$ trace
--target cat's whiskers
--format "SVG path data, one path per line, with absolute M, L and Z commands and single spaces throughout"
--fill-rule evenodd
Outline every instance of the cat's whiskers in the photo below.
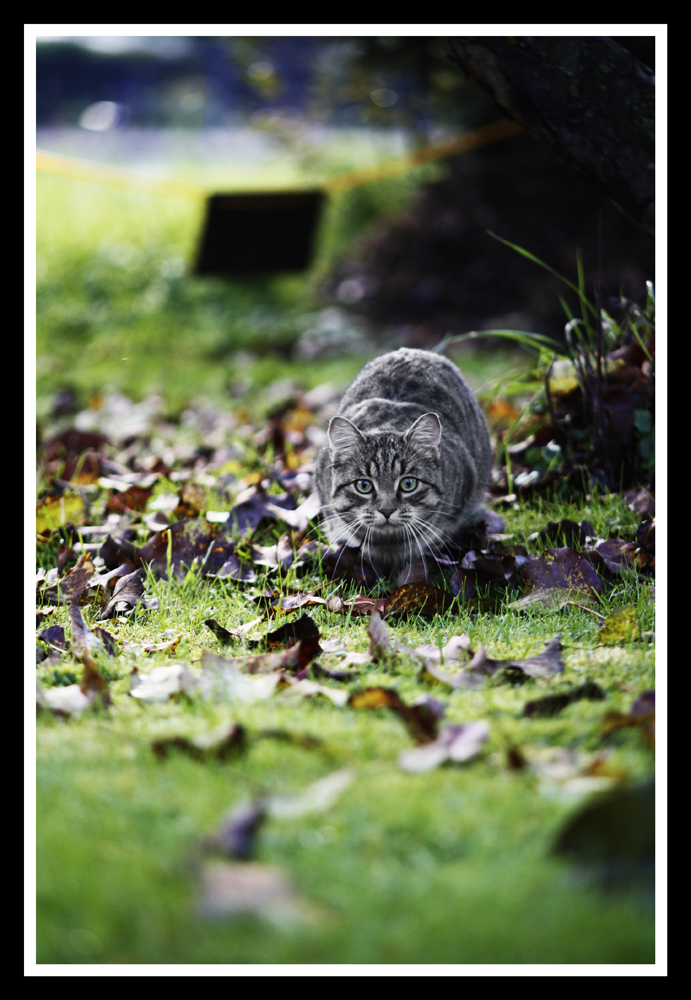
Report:
M 412 524 L 408 523 L 408 527 L 417 545 L 423 565 L 426 581 L 428 577 L 427 565 L 423 548 L 420 542 L 420 535 L 416 531 Z M 422 540 L 426 543 L 426 540 L 423 536 Z M 434 552 L 430 553 L 434 556 Z M 411 562 L 412 564 L 412 557 Z
M 430 543 L 429 538 L 420 533 L 424 542 L 428 547 L 427 551 L 434 559 L 440 572 L 443 572 L 434 548 Z M 421 523 L 423 527 L 430 527 L 419 519 L 415 519 Z M 412 531 L 414 531 L 413 525 L 410 525 Z M 427 578 L 427 571 L 425 567 L 425 573 Z M 424 563 L 424 555 L 423 557 L 423 565 Z M 448 553 L 448 546 L 447 551 Z
M 427 534 L 424 537 L 426 542 L 429 546 L 431 552 L 433 553 L 433 547 L 430 541 L 435 540 L 445 549 L 449 559 L 453 560 L 453 554 L 451 550 L 444 540 L 446 537 L 453 545 L 453 538 L 433 524 L 418 517 L 414 517 L 414 524 L 423 528 Z

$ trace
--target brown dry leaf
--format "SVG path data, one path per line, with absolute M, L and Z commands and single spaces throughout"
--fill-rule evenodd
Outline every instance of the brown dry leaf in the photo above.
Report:
M 66 639 L 63 626 L 59 625 L 54 625 L 40 631 L 38 638 L 50 645 L 54 649 L 60 652 L 68 652 L 70 648 L 69 641 Z
M 591 593 L 578 590 L 570 590 L 559 587 L 546 587 L 544 588 L 536 588 L 525 596 L 511 603 L 508 608 L 515 611 L 543 609 L 548 610 L 563 609 L 569 606 L 577 605 L 582 606 L 592 605 L 599 606 L 597 598 Z
M 469 671 L 466 667 L 454 673 L 450 673 L 437 667 L 433 662 L 425 662 L 421 675 L 423 679 L 431 679 L 437 682 L 448 685 L 454 689 L 461 690 L 475 690 L 485 685 L 485 678 L 479 673 Z
M 177 736 L 158 740 L 151 744 L 153 752 L 159 760 L 164 760 L 171 751 L 178 751 L 200 762 L 210 759 L 216 759 L 222 761 L 238 755 L 245 750 L 245 730 L 240 724 L 232 722 L 226 722 L 209 732 L 190 738 Z
M 255 862 L 208 860 L 203 863 L 200 873 L 200 896 L 198 904 L 199 917 L 210 919 L 217 919 L 249 914 L 265 919 L 280 927 L 289 927 L 296 924 L 323 924 L 325 915 L 322 909 L 299 897 L 285 872 L 277 866 Z
M 88 583 L 89 589 L 100 587 L 107 589 L 115 579 L 129 574 L 133 571 L 133 567 L 132 563 L 128 561 L 119 565 L 114 569 L 101 573 L 95 573 L 90 579 Z
M 155 534 L 138 551 L 139 559 L 148 566 L 157 577 L 166 577 L 168 570 L 167 558 L 169 539 L 172 539 L 171 548 L 171 567 L 177 579 L 183 579 L 195 560 L 200 564 L 204 562 L 210 547 L 221 530 L 217 524 L 202 518 L 189 518 L 177 522 L 169 528 Z
M 607 696 L 596 683 L 590 681 L 570 691 L 551 695 L 527 702 L 523 711 L 524 717 L 552 717 L 558 714 L 566 707 L 574 702 L 582 699 L 595 700 L 602 700 Z
M 397 573 L 397 582 L 399 586 L 417 583 L 426 583 L 431 572 L 431 568 L 419 556 L 407 564 Z
M 236 543 L 224 534 L 218 534 L 213 539 L 209 547 L 201 567 L 201 572 L 204 577 L 239 580 L 239 581 L 251 583 L 256 581 L 257 575 L 253 568 L 240 560 L 236 553 Z
M 349 695 L 347 691 L 342 689 L 328 687 L 307 679 L 294 679 L 290 677 L 285 677 L 290 686 L 284 690 L 284 695 L 297 695 L 303 697 L 311 697 L 315 695 L 323 695 L 339 708 L 343 707 L 348 703 Z
M 233 639 L 242 639 L 257 625 L 264 620 L 263 616 L 259 616 L 234 630 L 227 630 L 214 619 L 208 619 L 203 622 L 216 636 L 222 644 L 227 644 Z
M 600 540 L 596 542 L 594 549 L 602 558 L 607 568 L 611 572 L 622 572 L 634 563 L 634 556 L 631 543 L 621 539 L 612 538 L 607 540 Z
M 277 496 L 269 496 L 263 492 L 259 486 L 254 486 L 249 496 L 231 509 L 226 527 L 227 531 L 243 535 L 249 535 L 266 519 L 274 522 L 276 518 L 276 509 L 282 513 L 286 510 L 293 510 L 295 505 L 292 497 L 287 493 Z
M 277 629 L 267 634 L 265 642 L 271 650 L 283 646 L 290 648 L 299 645 L 300 649 L 299 656 L 299 665 L 304 668 L 322 652 L 319 629 L 313 619 L 306 614 L 295 621 L 289 622 Z
M 365 708 L 369 709 L 388 708 L 394 711 L 402 720 L 417 743 L 428 743 L 435 739 L 438 721 L 444 710 L 443 706 L 434 699 L 424 696 L 410 706 L 405 704 L 396 690 L 382 687 L 373 687 L 352 694 L 348 701 L 350 707 L 358 709 Z
M 383 617 L 387 618 L 392 615 L 421 614 L 427 617 L 445 613 L 455 602 L 454 596 L 429 584 L 409 583 L 395 589 L 386 598 Z
M 125 565 L 128 572 L 132 572 L 133 568 L 139 563 L 138 548 L 131 540 L 123 537 L 114 537 L 109 534 L 99 551 L 99 556 L 103 559 L 107 569 L 113 570 Z
M 172 655 L 177 648 L 182 638 L 184 633 L 179 633 L 178 635 L 165 641 L 157 643 L 148 643 L 126 642 L 123 645 L 126 652 L 136 655 L 140 655 L 144 653 L 151 655 L 157 652 L 165 652 Z
M 73 654 L 81 661 L 84 667 L 84 671 L 80 685 L 81 690 L 91 701 L 98 697 L 105 706 L 111 703 L 107 681 L 100 675 L 95 661 L 91 652 L 91 634 L 85 622 L 78 604 L 74 603 L 69 608 L 71 624 L 71 645 Z
M 146 508 L 147 503 L 151 496 L 153 490 L 153 486 L 145 488 L 135 484 L 130 486 L 125 490 L 113 493 L 109 499 L 106 506 L 106 514 L 117 513 L 122 513 L 126 511 L 130 511 L 143 512 Z
M 181 692 L 190 693 L 196 688 L 197 683 L 181 663 L 169 666 L 153 668 L 148 674 L 140 675 L 136 674 L 133 679 L 137 682 L 131 687 L 130 695 L 142 702 L 149 703 L 162 703 L 168 700 L 171 696 Z
M 371 615 L 373 611 L 377 611 L 380 616 L 383 614 L 386 598 L 370 598 L 364 595 L 359 595 L 341 602 L 342 607 L 339 608 L 335 607 L 329 610 L 340 610 L 345 614 L 350 614 L 353 616 L 367 616 Z
M 81 555 L 75 566 L 66 572 L 64 576 L 52 586 L 47 588 L 44 592 L 44 599 L 54 605 L 60 603 L 70 604 L 76 601 L 78 602 L 86 590 L 90 579 L 95 571 L 92 554 L 88 552 Z
M 106 620 L 121 614 L 128 615 L 134 610 L 144 593 L 144 570 L 140 568 L 132 573 L 118 579 L 113 591 L 112 597 L 98 615 L 96 620 Z
M 586 555 L 578 552 L 572 548 L 566 547 L 546 550 L 540 557 L 523 563 L 518 570 L 519 576 L 538 590 L 560 588 L 583 592 L 601 592 L 601 580 Z
M 327 606 L 327 600 L 310 593 L 293 593 L 289 594 L 279 595 L 271 599 L 268 612 L 272 616 L 279 614 L 287 614 L 306 606 Z
M 431 770 L 447 760 L 455 762 L 464 762 L 473 758 L 480 752 L 483 743 L 487 740 L 489 733 L 489 725 L 484 719 L 459 725 L 447 725 L 442 728 L 437 739 L 422 746 L 402 751 L 399 755 L 399 764 L 404 770 L 414 772 L 423 772 Z
M 271 697 L 279 683 L 283 682 L 283 667 L 278 665 L 282 660 L 296 659 L 299 655 L 299 647 L 295 646 L 281 653 L 268 653 L 261 656 L 231 660 L 205 652 L 202 658 L 202 676 L 198 685 L 204 700 L 224 700 L 228 699 L 249 703 Z M 249 676 L 242 669 L 252 669 L 260 676 Z M 271 673 L 264 673 L 270 664 L 274 667 Z
M 378 611 L 372 610 L 368 627 L 368 633 L 370 637 L 370 654 L 374 662 L 380 662 L 393 656 L 394 652 L 388 630 Z
M 294 563 L 294 541 L 288 534 L 283 534 L 275 545 L 265 546 L 251 545 L 252 562 L 257 565 L 261 565 L 274 569 L 280 568 L 287 569 Z
M 55 609 L 56 608 L 52 607 L 48 609 L 37 609 L 36 614 L 36 629 L 40 628 L 44 621 L 50 617 L 55 613 Z
M 474 672 L 491 676 L 499 670 L 504 669 L 510 669 L 517 670 L 528 676 L 546 677 L 564 672 L 564 663 L 560 651 L 560 633 L 546 644 L 542 653 L 522 660 L 499 660 L 488 657 L 482 644 L 465 669 L 470 672 Z
M 655 692 L 651 690 L 646 690 L 635 700 L 629 713 L 624 713 L 613 711 L 606 713 L 602 721 L 602 733 L 606 736 L 615 731 L 626 728 L 639 728 L 645 740 L 650 746 L 654 746 L 655 740 Z

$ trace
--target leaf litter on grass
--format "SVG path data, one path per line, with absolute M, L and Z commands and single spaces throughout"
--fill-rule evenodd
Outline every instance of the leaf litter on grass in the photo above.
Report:
M 269 699 L 327 699 L 343 713 L 368 709 L 390 711 L 401 721 L 414 746 L 400 752 L 398 762 L 403 772 L 424 774 L 446 763 L 464 765 L 483 759 L 491 724 L 480 717 L 442 725 L 445 705 L 425 693 L 413 698 L 392 686 L 352 686 L 359 674 L 381 670 L 408 678 L 445 688 L 457 718 L 465 693 L 518 676 L 547 685 L 565 672 L 558 634 L 532 656 L 495 658 L 460 630 L 449 637 L 448 627 L 464 612 L 477 615 L 504 605 L 529 613 L 540 608 L 587 606 L 624 572 L 654 570 L 654 499 L 646 492 L 630 498 L 642 520 L 635 536 L 598 537 L 589 521 L 552 520 L 521 545 L 513 544 L 501 516 L 489 509 L 462 532 L 455 547 L 434 565 L 419 559 L 402 568 L 395 581 L 380 581 L 359 549 L 333 547 L 318 540 L 318 506 L 311 488 L 311 467 L 316 451 L 305 442 L 291 451 L 289 469 L 285 452 L 275 452 L 271 466 L 259 458 L 257 470 L 244 475 L 236 456 L 232 473 L 223 473 L 219 443 L 153 459 L 144 436 L 123 447 L 100 442 L 98 473 L 88 503 L 74 506 L 74 528 L 55 515 L 40 544 L 56 546 L 61 563 L 38 581 L 38 598 L 59 611 L 63 600 L 91 605 L 91 621 L 115 619 L 114 630 L 138 608 L 156 608 L 148 590 L 152 579 L 168 580 L 169 567 L 177 587 L 192 578 L 255 601 L 262 613 L 238 625 L 238 614 L 203 618 L 208 641 L 239 648 L 222 657 L 203 648 L 200 668 L 176 663 L 130 674 L 130 694 L 143 708 L 185 696 L 192 707 L 200 700 L 256 706 Z M 265 795 L 251 800 L 225 821 L 227 850 L 209 848 L 199 865 L 199 915 L 219 917 L 252 912 L 278 923 L 305 920 L 311 904 L 299 900 L 285 871 L 248 860 L 258 832 L 267 820 L 305 815 L 352 782 L 351 772 L 336 772 L 294 797 Z M 231 719 L 193 737 L 183 732 L 151 741 L 152 752 L 162 761 L 181 753 L 200 763 L 233 760 L 261 737 L 281 732 L 252 730 Z M 92 656 L 96 648 L 76 623 L 76 649 L 52 625 L 39 631 L 41 641 L 54 640 L 66 657 L 92 652 L 81 686 L 44 688 L 36 699 L 60 716 L 78 714 L 108 691 Z M 591 681 L 524 702 L 524 722 L 553 717 L 574 701 L 601 699 L 602 688 Z M 446 642 L 407 645 L 394 638 L 388 629 L 444 621 Z M 650 709 L 604 715 L 602 736 L 638 727 L 647 739 L 652 730 Z M 182 631 L 165 642 L 129 640 L 123 651 L 137 658 L 174 653 Z M 369 652 L 355 652 L 342 642 L 351 622 L 368 618 Z M 561 784 L 614 780 L 579 759 Z M 516 769 L 532 769 L 553 781 L 536 761 L 528 746 L 515 747 Z M 306 608 L 320 621 L 340 621 L 341 640 L 325 638 Z M 69 488 L 52 479 L 52 510 L 60 512 L 60 489 L 69 501 Z M 317 738 L 285 731 L 285 739 L 304 746 L 320 745 Z M 116 637 L 102 631 L 102 650 L 112 656 L 120 651 Z M 167 495 L 171 475 L 181 477 L 164 510 L 156 502 Z M 629 641 L 632 627 L 612 634 L 614 643 Z M 280 443 L 282 416 L 272 424 L 272 437 Z M 335 642 L 342 670 L 325 665 L 333 662 Z M 90 537 L 97 540 L 86 553 L 79 546 Z M 216 489 L 210 509 L 207 489 Z M 327 580 L 339 581 L 329 594 Z

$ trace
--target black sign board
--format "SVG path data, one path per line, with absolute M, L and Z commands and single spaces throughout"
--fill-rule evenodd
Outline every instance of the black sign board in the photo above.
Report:
M 304 270 L 310 264 L 315 233 L 324 197 L 323 191 L 272 192 L 245 194 L 216 194 L 209 197 L 206 204 L 206 216 L 199 249 L 195 271 L 199 275 L 229 275 L 267 272 Z

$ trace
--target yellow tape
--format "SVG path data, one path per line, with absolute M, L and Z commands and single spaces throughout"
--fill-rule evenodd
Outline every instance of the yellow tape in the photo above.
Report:
M 501 120 L 462 135 L 458 138 L 430 146 L 412 153 L 388 160 L 374 166 L 341 174 L 323 181 L 322 187 L 329 194 L 338 193 L 408 171 L 422 165 L 440 160 L 490 143 L 521 131 L 521 125 L 507 120 Z M 179 182 L 150 179 L 127 171 L 44 151 L 37 151 L 36 170 L 165 197 L 179 198 L 200 203 L 209 196 L 209 192 L 203 188 Z
M 198 202 L 204 202 L 209 193 L 203 188 L 178 182 L 152 179 L 124 170 L 108 167 L 82 160 L 37 150 L 36 170 L 53 173 L 78 179 L 166 197 L 178 198 Z
M 324 182 L 323 187 L 329 193 L 336 193 L 402 173 L 419 166 L 455 155 L 487 144 L 522 130 L 517 123 L 506 120 L 500 120 L 449 141 L 427 147 L 418 151 L 385 161 L 372 167 L 354 171 L 333 177 Z

